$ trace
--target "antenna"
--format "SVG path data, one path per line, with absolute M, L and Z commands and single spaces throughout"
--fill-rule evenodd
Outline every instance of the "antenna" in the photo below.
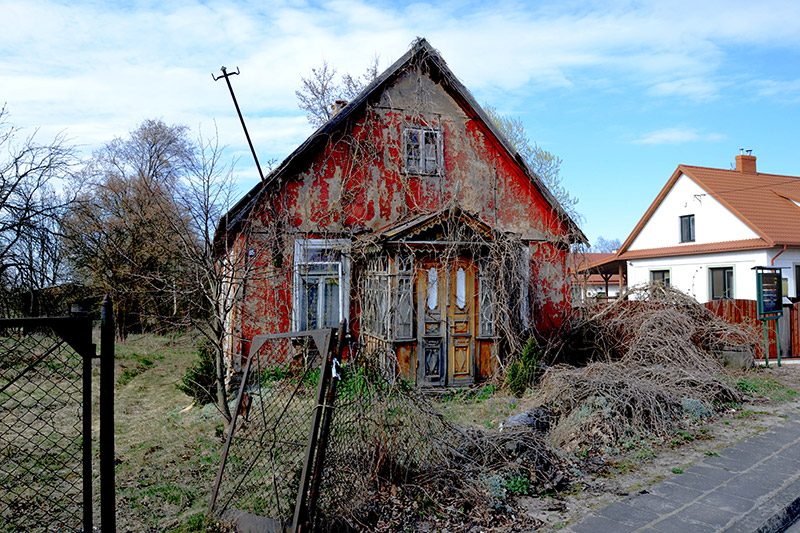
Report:
M 247 129 L 230 81 L 230 76 L 240 74 L 239 68 L 237 67 L 235 72 L 227 72 L 226 66 L 222 66 L 221 69 L 222 75 L 216 76 L 212 73 L 212 78 L 215 82 L 224 77 L 228 87 L 243 128 L 245 135 L 258 170 L 262 185 L 266 185 L 266 181 L 262 171 L 254 148 Z

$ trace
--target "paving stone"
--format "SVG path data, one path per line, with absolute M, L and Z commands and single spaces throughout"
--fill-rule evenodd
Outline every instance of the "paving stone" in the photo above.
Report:
M 786 453 L 781 453 L 764 461 L 761 465 L 768 468 L 774 466 L 778 468 L 800 470 L 800 456 L 795 457 L 791 456 Z
M 735 473 L 740 473 L 751 467 L 751 465 L 738 460 L 733 459 L 726 457 L 720 456 L 718 457 L 711 457 L 704 461 L 705 464 L 716 467 L 722 468 Z
M 636 500 L 633 500 L 629 503 L 619 503 L 613 504 L 597 512 L 597 515 L 614 521 L 633 526 L 639 527 L 658 519 L 660 515 L 657 513 L 637 505 Z
M 669 481 L 665 481 L 653 486 L 650 490 L 651 493 L 664 498 L 674 503 L 677 508 L 701 497 L 703 492 L 675 484 Z
M 638 495 L 631 500 L 631 504 L 647 510 L 651 511 L 660 515 L 665 515 L 670 513 L 679 507 L 673 502 L 660 496 L 650 493 Z
M 800 417 L 796 417 L 772 431 L 758 435 L 720 452 L 719 456 L 709 457 L 685 471 L 651 487 L 648 492 L 631 495 L 624 500 L 599 511 L 578 524 L 572 525 L 566 530 L 576 533 L 621 533 L 650 531 L 660 533 L 700 533 L 722 531 L 729 533 L 759 532 L 774 533 L 800 514 Z
M 672 476 L 669 481 L 683 487 L 687 487 L 693 489 L 703 492 L 714 489 L 723 483 L 712 478 L 693 473 L 684 472 L 684 473 Z
M 800 460 L 800 442 L 787 447 L 781 455 L 788 458 L 796 459 Z
M 793 426 L 785 427 L 785 426 L 772 430 L 764 435 L 769 438 L 769 442 L 778 448 L 788 444 L 796 442 L 798 438 L 797 428 Z
M 652 525 L 648 530 L 664 533 L 717 533 L 717 528 L 705 524 L 690 520 L 682 516 L 676 515 L 672 515 Z
M 685 519 L 698 522 L 713 527 L 718 530 L 736 518 L 737 514 L 727 510 L 698 503 L 694 503 L 680 511 L 680 516 Z
M 735 513 L 742 514 L 746 513 L 756 506 L 756 499 L 747 499 L 736 496 L 715 491 L 708 494 L 697 500 L 697 502 L 710 507 L 714 507 Z
M 686 470 L 685 473 L 697 474 L 717 481 L 721 483 L 732 478 L 737 474 L 724 469 L 704 464 L 697 464 Z
M 575 533 L 631 533 L 638 528 L 631 526 L 603 517 L 593 515 L 588 517 L 576 525 L 571 525 L 569 529 Z
M 743 477 L 739 477 L 722 485 L 718 490 L 719 492 L 736 496 L 747 499 L 757 500 L 768 496 L 771 491 L 766 488 L 763 483 L 756 479 L 750 479 Z
M 743 449 L 729 448 L 718 452 L 719 456 L 723 458 L 727 458 L 745 462 L 749 465 L 751 465 L 766 458 L 777 450 L 777 448 L 770 450 L 761 450 L 745 448 Z

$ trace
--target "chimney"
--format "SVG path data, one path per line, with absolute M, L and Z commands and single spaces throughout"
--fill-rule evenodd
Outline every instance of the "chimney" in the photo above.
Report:
M 753 174 L 757 173 L 756 166 L 756 157 L 751 154 L 753 150 L 747 150 L 741 149 L 741 154 L 735 157 L 736 163 L 736 171 L 743 173 L 748 173 Z M 747 153 L 745 156 L 745 151 Z
M 331 117 L 336 115 L 348 104 L 348 100 L 337 100 L 332 104 L 331 105 L 332 113 Z

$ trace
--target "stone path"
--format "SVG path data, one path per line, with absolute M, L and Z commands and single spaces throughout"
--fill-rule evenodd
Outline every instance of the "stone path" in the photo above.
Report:
M 647 489 L 597 511 L 580 522 L 571 525 L 564 530 L 574 533 L 604 533 L 655 532 L 668 533 L 741 532 L 776 533 L 785 529 L 800 513 L 800 417 L 793 417 L 761 434 L 745 440 L 725 449 L 678 474 Z

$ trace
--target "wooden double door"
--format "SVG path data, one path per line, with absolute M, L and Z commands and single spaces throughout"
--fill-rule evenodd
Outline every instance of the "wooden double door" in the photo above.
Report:
M 417 383 L 421 386 L 465 386 L 474 383 L 476 360 L 477 312 L 478 299 L 477 266 L 469 259 L 460 259 L 446 265 L 434 262 L 422 262 L 416 272 L 417 308 Z

